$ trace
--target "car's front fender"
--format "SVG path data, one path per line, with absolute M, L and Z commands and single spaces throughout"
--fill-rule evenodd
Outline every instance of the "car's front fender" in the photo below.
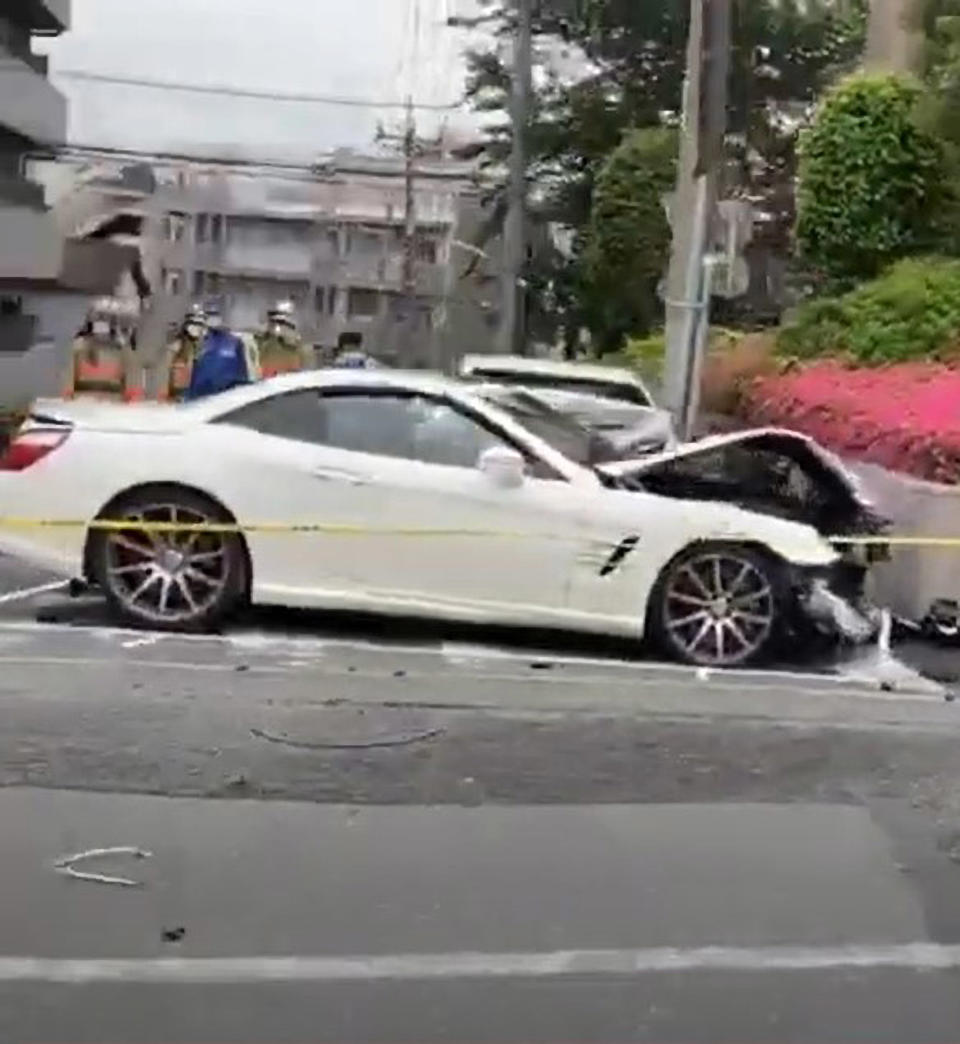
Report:
M 757 514 L 744 512 L 748 519 L 728 519 L 714 526 L 706 539 L 749 543 L 765 547 L 790 564 L 801 566 L 830 566 L 839 560 L 840 554 L 817 530 L 804 524 Z

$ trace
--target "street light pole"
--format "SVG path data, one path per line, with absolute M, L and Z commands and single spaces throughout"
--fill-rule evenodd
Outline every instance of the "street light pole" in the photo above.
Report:
M 525 353 L 525 334 L 521 300 L 527 248 L 527 191 L 526 178 L 527 156 L 526 139 L 529 122 L 532 90 L 532 0 L 516 0 L 517 25 L 513 46 L 511 105 L 512 143 L 508 190 L 508 205 L 503 240 L 503 262 L 501 288 L 501 317 L 498 340 L 499 351 L 506 354 Z

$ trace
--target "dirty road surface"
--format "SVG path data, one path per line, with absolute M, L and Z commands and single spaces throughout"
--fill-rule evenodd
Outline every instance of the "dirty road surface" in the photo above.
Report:
M 49 604 L 49 592 L 0 604 L 0 814 L 5 888 L 0 893 L 0 1040 L 14 1044 L 299 1044 L 310 1042 L 604 1042 L 937 1042 L 955 1039 L 960 1027 L 960 710 L 940 688 L 904 667 L 877 677 L 875 663 L 846 670 L 706 673 L 584 649 L 509 646 L 474 633 L 433 638 L 258 621 L 225 635 L 191 638 L 111 629 L 93 606 Z M 44 586 L 51 578 L 17 575 L 21 587 Z

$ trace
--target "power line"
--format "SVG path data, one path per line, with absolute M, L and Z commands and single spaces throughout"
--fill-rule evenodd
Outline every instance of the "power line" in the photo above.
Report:
M 406 108 L 406 102 L 402 100 L 380 100 L 342 97 L 305 93 L 292 93 L 242 88 L 224 85 L 189 84 L 150 78 L 104 74 L 78 69 L 53 69 L 52 76 L 73 80 L 220 96 L 361 108 Z M 414 108 L 427 111 L 453 111 L 461 108 L 463 103 L 459 101 L 447 103 L 414 103 Z
M 283 171 L 291 179 L 299 181 L 313 180 L 326 174 L 334 175 L 358 172 L 369 178 L 395 179 L 403 176 L 403 170 L 386 168 L 382 169 L 369 165 L 370 157 L 352 157 L 320 156 L 314 162 L 251 157 L 221 156 L 159 150 L 127 148 L 76 142 L 45 150 L 34 150 L 29 157 L 35 160 L 54 160 L 60 158 L 83 160 L 110 159 L 137 161 L 149 163 L 183 163 L 225 167 L 237 170 L 265 170 L 276 172 L 275 176 L 283 179 Z M 434 170 L 427 167 L 417 170 L 417 178 L 429 181 L 447 181 L 458 176 L 441 168 Z
M 212 156 L 193 153 L 153 150 L 146 150 L 79 143 L 69 143 L 46 152 L 31 152 L 32 159 L 55 159 L 59 157 L 94 158 L 99 157 L 162 162 L 166 161 L 228 166 L 239 168 L 259 168 L 314 173 L 325 165 L 321 158 L 315 163 L 287 161 L 267 158 Z

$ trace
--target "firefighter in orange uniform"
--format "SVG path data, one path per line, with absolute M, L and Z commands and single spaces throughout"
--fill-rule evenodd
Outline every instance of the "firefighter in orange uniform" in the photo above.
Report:
M 207 316 L 203 307 L 197 304 L 192 306 L 186 316 L 177 337 L 166 348 L 165 370 L 160 391 L 160 398 L 164 401 L 181 401 L 189 387 L 194 363 L 202 347 L 207 329 Z
M 88 313 L 87 320 L 74 342 L 63 387 L 63 397 L 68 398 L 82 396 L 129 402 L 143 399 L 143 381 L 134 354 L 134 330 L 136 318 L 132 311 L 114 299 L 102 298 L 95 302 Z
M 313 368 L 314 362 L 312 352 L 304 343 L 297 329 L 293 304 L 288 301 L 278 303 L 267 315 L 267 329 L 257 337 L 257 354 L 261 375 L 265 379 L 281 374 Z

